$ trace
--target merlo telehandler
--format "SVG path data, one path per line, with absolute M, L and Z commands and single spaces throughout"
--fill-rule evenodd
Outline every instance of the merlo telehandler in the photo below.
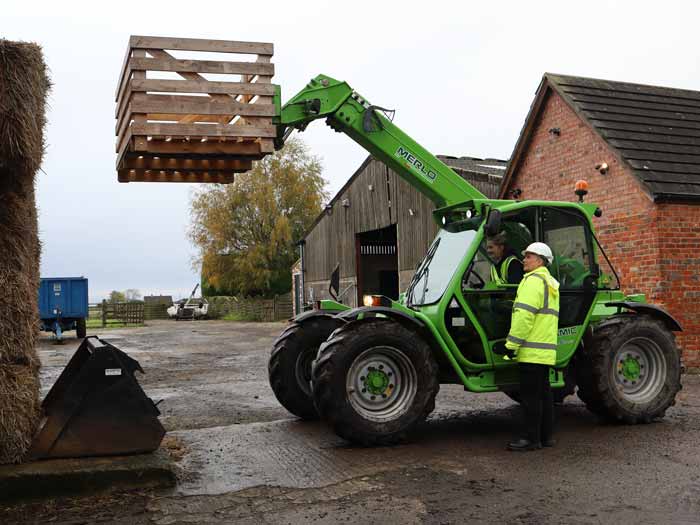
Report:
M 490 277 L 490 260 L 485 248 L 485 237 L 505 231 L 509 246 L 518 254 L 532 241 L 548 243 L 555 256 L 549 270 L 561 284 L 557 361 L 550 374 L 551 387 L 558 389 L 560 399 L 576 390 L 579 397 L 594 414 L 625 423 L 643 423 L 663 416 L 680 389 L 681 361 L 673 332 L 682 330 L 677 321 L 662 308 L 646 303 L 644 295 L 624 295 L 618 277 L 594 234 L 593 220 L 602 213 L 596 205 L 582 202 L 490 200 L 396 126 L 382 108 L 374 106 L 345 83 L 320 74 L 282 107 L 279 86 L 275 94 L 279 148 L 293 130 L 304 130 L 312 121 L 323 118 L 332 129 L 346 134 L 433 201 L 439 231 L 399 301 L 380 296 L 365 297 L 365 305 L 354 309 L 328 299 L 294 318 L 275 342 L 269 362 L 269 378 L 275 396 L 287 410 L 304 419 L 323 418 L 343 438 L 366 445 L 394 444 L 402 439 L 432 412 L 440 384 L 460 384 L 470 392 L 504 392 L 518 400 L 518 365 L 499 352 L 509 330 L 511 305 L 518 285 L 494 283 Z

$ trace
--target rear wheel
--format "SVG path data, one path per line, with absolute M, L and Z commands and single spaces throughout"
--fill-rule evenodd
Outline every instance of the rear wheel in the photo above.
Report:
M 680 353 L 673 334 L 661 321 L 644 316 L 628 315 L 619 317 L 595 330 L 587 342 L 579 362 L 578 395 L 591 411 L 604 417 L 631 424 L 651 421 L 664 416 L 666 409 L 675 403 L 675 397 L 680 388 Z
M 312 420 L 318 418 L 318 413 L 314 405 L 311 393 L 311 365 L 316 356 L 319 347 L 337 327 L 344 323 L 340 320 L 329 316 L 312 318 L 299 323 L 294 321 L 283 331 L 274 343 L 268 366 L 269 379 L 271 387 L 278 401 L 291 413 L 303 419 Z
M 76 332 L 77 338 L 82 339 L 86 337 L 86 319 L 82 318 L 83 319 L 78 319 L 76 323 Z
M 312 369 L 313 396 L 321 417 L 330 423 L 338 435 L 350 441 L 366 445 L 388 445 L 402 441 L 434 408 L 434 400 L 439 389 L 438 367 L 430 348 L 419 335 L 390 320 L 375 319 L 352 322 L 335 331 L 326 343 L 322 345 Z

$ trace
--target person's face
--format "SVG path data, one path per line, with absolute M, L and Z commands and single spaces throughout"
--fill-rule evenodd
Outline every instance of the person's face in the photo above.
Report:
M 537 255 L 527 252 L 526 252 L 523 259 L 523 267 L 525 272 L 529 272 L 534 270 L 544 265 L 543 260 Z
M 496 243 L 491 241 L 487 241 L 486 250 L 490 258 L 494 261 L 499 261 L 502 257 L 505 250 L 505 246 Z

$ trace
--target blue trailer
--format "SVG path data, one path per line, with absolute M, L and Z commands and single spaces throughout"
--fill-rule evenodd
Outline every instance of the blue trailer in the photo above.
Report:
M 78 339 L 86 337 L 86 320 L 88 316 L 88 280 L 83 277 L 65 277 L 61 278 L 41 278 L 39 293 L 39 309 L 42 331 L 52 331 L 60 342 L 62 338 L 62 333 L 66 331 L 76 329 Z

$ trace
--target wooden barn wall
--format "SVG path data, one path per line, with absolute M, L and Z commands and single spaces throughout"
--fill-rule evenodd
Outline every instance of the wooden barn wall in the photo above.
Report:
M 355 234 L 389 226 L 394 223 L 389 204 L 387 181 L 387 167 L 373 159 L 356 178 L 350 186 L 333 201 L 330 215 L 326 213 L 306 238 L 306 282 L 328 280 L 335 264 L 341 263 L 341 278 L 356 276 L 355 245 Z M 342 204 L 347 200 L 348 205 Z

